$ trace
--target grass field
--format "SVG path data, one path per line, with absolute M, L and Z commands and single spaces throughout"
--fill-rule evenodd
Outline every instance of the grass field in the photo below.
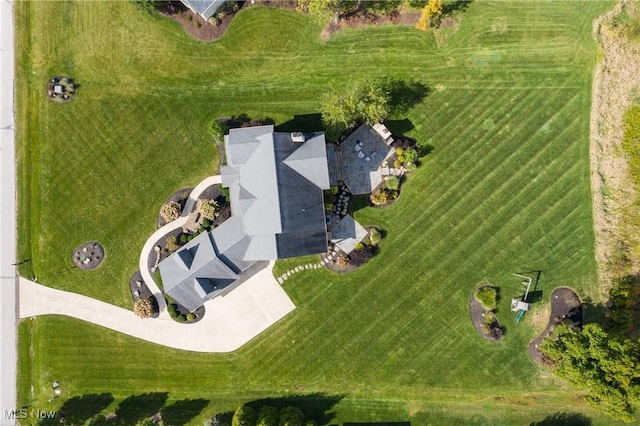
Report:
M 583 412 L 591 416 L 578 393 L 565 389 L 529 361 L 525 346 L 535 334 L 530 315 L 517 326 L 507 306 L 520 287 L 512 272 L 540 270 L 544 304 L 555 286 L 571 286 L 583 296 L 595 294 L 596 270 L 590 196 L 588 144 L 591 81 L 597 48 L 590 36 L 592 20 L 612 4 L 604 2 L 517 2 L 474 2 L 464 14 L 459 28 L 436 37 L 406 27 L 380 27 L 345 31 L 322 43 L 319 27 L 306 17 L 292 12 L 255 7 L 239 13 L 222 40 L 207 45 L 190 39 L 174 22 L 137 13 L 128 2 L 16 2 L 19 80 L 18 87 L 20 189 L 20 258 L 31 259 L 20 272 L 54 287 L 79 292 L 126 307 L 130 306 L 127 283 L 163 200 L 178 188 L 192 185 L 216 171 L 217 153 L 204 128 L 208 118 L 246 113 L 253 117 L 272 117 L 279 123 L 317 111 L 319 95 L 365 75 L 419 80 L 431 88 L 429 96 L 408 114 L 407 121 L 390 122 L 389 126 L 435 148 L 405 185 L 399 202 L 384 209 L 362 208 L 354 214 L 362 224 L 380 226 L 386 233 L 380 254 L 362 269 L 339 276 L 323 270 L 299 272 L 284 285 L 298 309 L 233 355 L 207 355 L 178 352 L 142 342 L 71 319 L 50 317 L 27 321 L 20 325 L 20 402 L 40 407 L 60 407 L 65 399 L 48 403 L 50 381 L 61 380 L 67 396 L 108 393 L 116 399 L 107 409 L 113 411 L 121 399 L 146 392 L 168 392 L 169 402 L 202 397 L 209 404 L 194 422 L 215 411 L 232 409 L 239 402 L 274 396 L 321 394 L 313 400 L 330 401 L 338 421 L 412 420 L 414 424 L 524 424 L 558 411 Z M 506 341 L 497 344 L 481 340 L 469 320 L 467 305 L 476 283 L 486 280 L 501 288 L 498 317 L 507 327 Z M 93 273 L 71 270 L 70 254 L 76 245 L 91 238 L 103 242 L 108 253 L 104 265 Z M 47 77 L 68 73 L 81 85 L 77 98 L 66 105 L 53 105 L 42 94 Z M 283 271 L 298 261 L 290 260 L 277 267 Z

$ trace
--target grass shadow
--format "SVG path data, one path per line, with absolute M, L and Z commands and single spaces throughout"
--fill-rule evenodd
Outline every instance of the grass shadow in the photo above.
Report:
M 276 131 L 281 132 L 300 132 L 309 133 L 321 131 L 324 131 L 324 125 L 323 125 L 320 113 L 314 113 L 310 114 L 306 114 L 296 115 L 290 120 L 276 126 Z
M 163 424 L 167 426 L 182 425 L 187 424 L 207 407 L 210 401 L 203 399 L 184 399 L 175 402 L 161 409 L 161 412 Z
M 60 409 L 61 415 L 64 415 L 66 424 L 83 424 L 89 419 L 102 411 L 114 401 L 114 397 L 109 393 L 103 393 L 101 394 L 90 394 L 79 396 L 75 396 L 67 400 Z
M 402 136 L 406 133 L 414 129 L 415 127 L 413 123 L 407 118 L 391 120 L 385 120 L 384 125 L 390 130 L 393 135 Z
M 116 410 L 116 420 L 115 424 L 126 426 L 136 424 L 140 421 L 150 417 L 159 412 L 166 402 L 168 397 L 168 392 L 153 392 L 144 394 L 129 396 L 121 402 Z
M 592 425 L 592 420 L 588 417 L 581 413 L 558 412 L 548 416 L 540 421 L 530 423 L 530 426 L 588 426 Z
M 389 94 L 389 101 L 390 113 L 392 117 L 400 117 L 406 114 L 412 108 L 421 102 L 430 94 L 431 90 L 428 86 L 421 82 L 416 80 L 387 79 L 383 81 L 383 86 Z
M 316 420 L 318 424 L 327 424 L 335 417 L 335 413 L 331 412 L 332 408 L 345 396 L 341 395 L 328 395 L 321 393 L 316 393 L 307 395 L 295 395 L 283 397 L 262 399 L 253 401 L 246 404 L 257 410 L 264 406 L 272 406 L 279 409 L 290 406 L 296 407 L 302 410 L 306 419 L 310 418 Z

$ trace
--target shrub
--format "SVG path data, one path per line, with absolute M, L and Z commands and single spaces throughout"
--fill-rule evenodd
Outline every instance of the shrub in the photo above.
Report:
M 185 244 L 188 240 L 188 235 L 183 233 L 181 235 L 180 233 L 179 239 L 180 243 Z
M 333 211 L 335 209 L 335 205 L 332 203 L 325 203 L 324 206 L 325 211 Z
M 349 264 L 349 260 L 347 256 L 343 254 L 341 254 L 337 257 L 336 262 L 337 266 L 341 268 L 346 268 Z
M 167 306 L 167 310 L 169 314 L 173 317 L 174 315 L 177 311 L 177 305 L 175 304 L 170 304 Z
M 134 314 L 141 318 L 146 318 L 150 317 L 153 313 L 153 303 L 150 298 L 142 298 L 137 300 L 134 304 Z
M 364 249 L 364 247 L 363 243 L 359 242 L 361 243 L 357 243 L 354 248 L 354 251 L 359 251 Z
M 211 226 L 212 222 L 208 219 L 204 219 L 202 223 L 202 226 L 206 228 L 209 228 Z
M 331 195 L 337 195 L 339 191 L 339 189 L 337 185 L 333 185 L 335 186 L 331 186 L 329 191 Z
M 176 251 L 179 247 L 177 237 L 172 235 L 172 236 L 167 237 L 165 245 L 167 250 L 170 252 L 172 252 Z
M 369 237 L 370 245 L 374 246 L 374 247 L 379 245 L 381 238 L 381 234 L 379 230 L 375 228 L 372 228 L 369 234 Z
M 491 332 L 491 328 L 489 325 L 485 324 L 483 324 L 480 328 L 481 333 L 485 335 L 489 335 Z
M 402 165 L 402 163 L 397 159 L 393 162 L 394 168 L 399 169 Z
M 257 415 L 255 410 L 249 406 L 243 405 L 238 408 L 235 412 L 232 419 L 232 426 L 254 426 L 256 422 Z
M 279 412 L 278 408 L 270 406 L 265 405 L 260 408 L 258 412 L 256 426 L 277 426 L 279 418 Z
M 215 119 L 213 119 L 208 123 L 207 130 L 211 137 L 217 139 L 222 139 L 225 133 L 227 132 L 228 128 L 227 124 Z
M 200 22 L 196 21 L 194 24 L 195 28 L 200 28 L 201 26 Z
M 186 320 L 188 321 L 192 321 L 196 318 L 195 314 L 191 313 L 188 313 L 186 316 Z
M 170 222 L 177 219 L 181 213 L 181 206 L 177 202 L 173 201 L 162 206 L 160 213 L 161 217 L 166 220 L 164 221 Z
M 484 323 L 488 325 L 490 325 L 494 323 L 496 317 L 493 311 L 487 311 L 485 314 L 484 319 Z
M 363 250 L 355 250 L 350 253 L 350 261 L 352 265 L 356 266 L 360 266 L 364 264 L 370 260 L 373 256 L 373 252 L 364 248 Z
M 211 220 L 215 219 L 219 214 L 220 209 L 218 203 L 214 200 L 200 200 L 198 203 L 198 209 L 201 215 L 205 218 Z
M 188 15 L 184 18 L 188 21 L 192 21 L 193 17 L 190 15 Z
M 398 190 L 400 183 L 400 179 L 396 176 L 389 176 L 385 178 L 384 182 L 384 186 L 386 189 L 393 190 Z
M 484 287 L 476 291 L 476 299 L 482 304 L 485 309 L 490 310 L 495 309 L 497 302 L 497 290 L 493 287 Z
M 406 163 L 415 163 L 418 159 L 418 153 L 416 149 L 414 148 L 406 148 L 403 155 Z
M 280 419 L 279 426 L 302 426 L 304 419 L 304 413 L 299 408 L 291 406 L 283 407 L 280 414 Z
M 318 422 L 314 419 L 307 419 L 304 424 L 304 426 L 318 426 Z
M 192 241 L 195 236 L 196 235 L 191 234 L 189 236 L 188 234 L 187 240 L 188 242 Z
M 400 147 L 396 149 L 396 153 L 398 156 L 402 156 L 404 152 L 404 149 L 401 147 Z
M 185 322 L 186 320 L 186 316 L 184 315 L 178 315 L 176 318 L 177 321 L 180 322 Z

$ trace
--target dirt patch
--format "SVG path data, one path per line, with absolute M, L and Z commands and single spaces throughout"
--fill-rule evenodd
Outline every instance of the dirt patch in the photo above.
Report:
M 572 289 L 562 287 L 554 290 L 551 296 L 551 310 L 548 325 L 542 333 L 530 342 L 528 350 L 530 355 L 535 362 L 539 363 L 546 363 L 545 358 L 541 351 L 539 350 L 539 346 L 545 338 L 551 334 L 556 326 L 565 321 L 569 321 L 575 326 L 579 328 L 582 326 L 583 318 L 583 306 L 577 294 Z
M 590 152 L 594 226 L 596 238 L 596 257 L 599 265 L 600 297 L 605 299 L 614 278 L 640 272 L 640 235 L 634 225 L 640 220 L 637 191 L 630 179 L 628 161 L 622 148 L 623 134 L 623 116 L 640 92 L 640 48 L 625 38 L 620 27 L 616 26 L 614 18 L 629 1 L 623 0 L 610 11 L 597 19 L 593 26 L 593 36 L 599 41 L 602 58 L 597 67 L 593 83 L 590 131 L 591 135 Z

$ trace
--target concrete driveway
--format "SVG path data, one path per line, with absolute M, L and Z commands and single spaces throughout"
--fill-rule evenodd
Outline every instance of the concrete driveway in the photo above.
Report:
M 16 420 L 5 419 L 5 410 L 14 410 L 16 406 L 16 368 L 17 364 L 16 347 L 16 273 L 14 264 L 16 263 L 16 218 L 15 175 L 14 114 L 13 110 L 14 98 L 14 51 L 13 4 L 5 0 L 0 0 L 0 242 L 0 312 L 0 389 L 0 425 L 14 425 Z
M 205 303 L 206 313 L 199 322 L 192 324 L 182 324 L 164 316 L 153 319 L 140 319 L 128 310 L 78 294 L 57 290 L 20 278 L 19 295 L 19 314 L 20 318 L 52 314 L 67 315 L 147 341 L 174 348 L 198 352 L 230 352 L 236 350 L 272 325 L 296 307 L 272 275 L 273 261 L 267 267 L 262 269 L 227 294 L 213 299 Z

